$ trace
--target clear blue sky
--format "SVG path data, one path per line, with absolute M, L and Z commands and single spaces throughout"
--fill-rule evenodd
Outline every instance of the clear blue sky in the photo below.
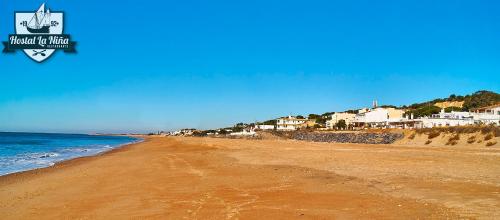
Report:
M 166 130 L 184 127 L 211 128 L 230 125 L 235 123 L 269 119 L 289 114 L 320 113 L 369 106 L 374 98 L 381 104 L 402 105 L 455 94 L 465 94 L 484 89 L 500 92 L 500 3 L 496 1 L 275 1 L 268 0 L 236 1 L 101 1 L 92 0 L 83 1 L 48 0 L 47 5 L 53 10 L 63 10 L 65 14 L 65 32 L 78 42 L 76 55 L 65 54 L 60 51 L 43 64 L 34 63 L 21 52 L 7 55 L 0 54 L 0 131 L 84 132 L 108 132 Z M 0 1 L 0 37 L 3 42 L 14 30 L 13 23 L 14 11 L 36 10 L 42 2 L 29 0 L 17 1 Z

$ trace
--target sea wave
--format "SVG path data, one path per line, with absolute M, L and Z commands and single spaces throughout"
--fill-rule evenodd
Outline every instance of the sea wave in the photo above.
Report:
M 43 152 L 32 152 L 24 153 L 8 156 L 0 156 L 0 176 L 17 172 L 53 166 L 55 163 L 80 157 L 95 155 L 126 145 L 143 141 L 142 139 L 135 139 L 131 141 L 113 145 L 107 144 L 95 144 L 84 146 L 76 146 L 72 147 L 56 148 Z

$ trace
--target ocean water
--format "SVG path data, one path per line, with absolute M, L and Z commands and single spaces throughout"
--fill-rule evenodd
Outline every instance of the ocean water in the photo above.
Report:
M 102 136 L 78 134 L 55 134 L 33 133 L 0 132 L 0 175 L 1 175 L 50 166 L 57 162 L 74 158 L 93 155 L 127 144 L 137 142 L 142 140 L 136 138 L 120 136 Z

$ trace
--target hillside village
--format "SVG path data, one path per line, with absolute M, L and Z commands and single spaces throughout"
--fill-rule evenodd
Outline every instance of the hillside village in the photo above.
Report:
M 339 112 L 330 112 L 319 115 L 315 114 L 309 114 L 308 118 L 300 115 L 294 116 L 287 116 L 262 122 L 252 123 L 239 123 L 231 127 L 200 131 L 195 129 L 184 129 L 177 131 L 164 133 L 167 135 L 208 136 L 213 135 L 246 136 L 254 136 L 258 130 L 269 131 L 294 131 L 298 130 L 317 131 L 337 131 L 375 129 L 418 129 L 438 127 L 447 127 L 473 125 L 489 125 L 500 126 L 500 94 L 488 91 L 479 91 L 471 95 L 461 96 L 451 95 L 447 98 L 443 99 L 437 99 L 427 102 L 398 107 L 394 106 L 386 105 L 379 106 L 377 101 L 373 101 L 371 108 L 364 108 Z

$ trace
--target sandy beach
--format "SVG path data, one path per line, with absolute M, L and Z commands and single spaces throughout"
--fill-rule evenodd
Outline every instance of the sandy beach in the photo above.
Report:
M 242 219 L 450 219 L 462 218 L 500 219 L 500 149 L 496 147 L 428 147 L 408 146 L 317 143 L 288 140 L 254 140 L 174 137 L 148 137 L 144 142 L 127 146 L 101 155 L 70 160 L 51 167 L 0 177 L 0 212 L 3 219 Z

